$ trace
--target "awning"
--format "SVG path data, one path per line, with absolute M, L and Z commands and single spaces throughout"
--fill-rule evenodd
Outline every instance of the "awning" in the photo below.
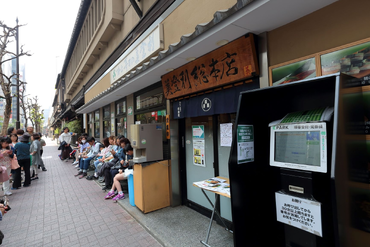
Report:
M 150 61 L 137 68 L 119 81 L 95 97 L 77 110 L 77 113 L 88 113 L 126 96 L 136 92 L 161 80 L 161 76 L 167 73 L 171 69 L 177 68 L 189 62 L 186 58 L 195 57 L 200 57 L 218 48 L 217 41 L 223 40 L 227 40 L 231 41 L 248 33 L 253 33 L 258 34 L 275 29 L 313 12 L 337 1 L 338 0 L 312 0 L 308 1 L 286 0 L 238 0 L 236 4 L 230 9 L 216 12 L 213 19 L 207 23 L 196 25 L 194 33 L 183 35 L 178 43 L 170 45 L 167 50 L 159 52 L 159 55 L 150 59 Z
M 179 119 L 189 117 L 207 116 L 211 115 L 220 114 L 233 113 L 237 112 L 238 100 L 240 93 L 241 92 L 260 88 L 259 87 L 259 83 L 257 81 L 239 86 L 226 89 L 207 94 L 205 94 L 186 99 L 181 100 L 173 102 L 173 115 L 174 119 Z

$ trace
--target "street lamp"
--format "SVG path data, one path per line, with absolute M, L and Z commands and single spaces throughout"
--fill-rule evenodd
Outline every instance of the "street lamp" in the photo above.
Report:
M 20 106 L 19 89 L 19 36 L 18 21 L 18 17 L 16 20 L 16 57 L 16 63 L 17 83 L 16 91 L 17 99 L 17 108 L 16 125 L 16 129 L 20 129 Z

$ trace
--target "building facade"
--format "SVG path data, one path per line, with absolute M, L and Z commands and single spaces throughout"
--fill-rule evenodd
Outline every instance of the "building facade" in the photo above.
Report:
M 59 81 L 64 83 L 64 91 L 57 91 L 56 100 L 63 93 L 65 106 L 58 118 L 63 122 L 76 116 L 82 116 L 84 131 L 100 140 L 111 135 L 124 135 L 130 137 L 129 126 L 135 124 L 162 123 L 164 158 L 171 162 L 171 206 L 186 205 L 206 215 L 211 215 L 211 207 L 201 191 L 193 186 L 193 182 L 216 176 L 228 177 L 228 162 L 230 150 L 229 136 L 235 122 L 239 92 L 285 84 L 293 81 L 341 72 L 356 77 L 358 85 L 353 91 L 369 92 L 370 56 L 370 29 L 366 27 L 370 21 L 367 12 L 370 2 L 365 0 L 314 0 L 310 1 L 256 0 L 162 1 L 94 0 L 82 1 Z M 232 215 L 230 198 L 222 198 L 217 206 L 222 217 L 231 225 L 236 215 Z M 344 246 L 358 238 L 369 239 L 368 233 L 356 230 L 345 224 L 349 239 L 343 240 Z M 202 158 L 198 159 L 193 152 L 195 147 L 202 151 Z M 194 134 L 195 129 L 200 129 L 203 134 L 201 137 Z M 353 6 L 359 7 L 353 12 Z M 167 125 L 171 129 L 166 132 Z

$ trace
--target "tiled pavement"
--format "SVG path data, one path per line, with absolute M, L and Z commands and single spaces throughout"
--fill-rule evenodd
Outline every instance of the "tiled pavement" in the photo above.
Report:
M 4 234 L 3 246 L 112 246 L 162 246 L 146 230 L 121 207 L 111 201 L 103 200 L 104 194 L 98 186 L 90 181 L 73 177 L 77 170 L 72 167 L 71 162 L 66 163 L 59 160 L 57 148 L 49 139 L 48 144 L 44 149 L 44 161 L 48 171 L 39 173 L 39 179 L 32 182 L 30 187 L 12 191 L 13 195 L 9 197 L 9 203 L 11 210 L 5 215 L 0 223 L 0 229 Z

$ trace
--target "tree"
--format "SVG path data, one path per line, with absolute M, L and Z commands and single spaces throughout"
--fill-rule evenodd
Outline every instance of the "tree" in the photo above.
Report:
M 33 126 L 35 127 L 36 131 L 36 132 L 40 132 L 42 123 L 43 123 L 44 117 L 44 112 L 43 108 L 41 111 L 41 107 L 38 102 L 38 97 L 36 96 L 32 98 L 34 99 L 28 99 L 28 106 L 29 114 L 29 118 Z
M 14 27 L 10 27 L 6 25 L 3 21 L 0 21 L 0 29 L 2 29 L 2 32 L 0 32 L 0 85 L 4 96 L 0 96 L 1 98 L 5 99 L 5 106 L 4 119 L 1 133 L 6 136 L 9 123 L 11 113 L 11 109 L 12 97 L 19 97 L 19 95 L 12 95 L 11 90 L 12 86 L 18 86 L 12 82 L 17 81 L 17 77 L 19 77 L 17 73 L 6 74 L 3 71 L 3 66 L 6 62 L 10 62 L 12 59 L 16 59 L 18 57 L 27 56 L 31 55 L 27 52 L 23 52 L 23 46 L 20 47 L 20 53 L 17 54 L 8 50 L 8 45 L 13 42 L 17 35 L 17 29 L 23 25 L 17 25 Z M 25 82 L 19 81 L 20 86 Z
M 28 108 L 27 101 L 25 101 L 25 96 L 26 98 L 25 91 L 25 84 L 22 84 L 22 88 L 19 91 L 20 101 L 20 108 L 22 109 L 23 113 L 24 114 L 21 114 L 25 120 L 25 127 L 27 127 L 28 123 Z

